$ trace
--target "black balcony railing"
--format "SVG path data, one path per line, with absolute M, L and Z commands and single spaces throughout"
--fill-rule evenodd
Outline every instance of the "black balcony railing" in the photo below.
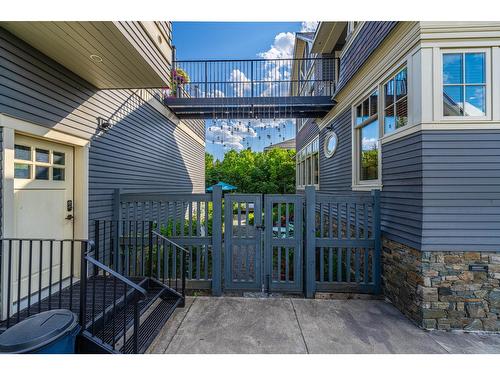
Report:
M 327 113 L 333 106 L 332 97 L 335 90 L 335 79 L 336 59 L 331 57 L 321 57 L 317 58 L 226 60 L 197 60 L 175 61 L 173 66 L 171 87 L 166 90 L 164 102 L 181 118 L 280 118 L 319 117 Z

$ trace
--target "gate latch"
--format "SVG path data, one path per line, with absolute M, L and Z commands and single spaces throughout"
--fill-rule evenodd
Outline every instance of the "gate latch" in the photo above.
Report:
M 260 230 L 264 230 L 265 228 L 265 226 L 263 225 L 256 225 L 255 228 Z

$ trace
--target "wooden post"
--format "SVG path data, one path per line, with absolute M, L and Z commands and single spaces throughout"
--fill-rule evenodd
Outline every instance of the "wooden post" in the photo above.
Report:
M 222 295 L 222 218 L 222 186 L 214 186 L 212 194 L 213 213 L 212 224 L 212 252 L 213 256 L 212 263 L 212 296 L 218 296 Z M 208 222 L 207 225 L 207 231 L 208 229 Z
M 374 257 L 373 261 L 374 267 L 373 271 L 374 287 L 374 293 L 379 295 L 381 284 L 381 225 L 380 198 L 380 190 L 372 190 L 373 204 L 373 225 L 374 247 Z
M 315 254 L 316 248 L 315 244 L 316 240 L 315 219 L 316 203 L 316 191 L 314 186 L 306 186 L 305 190 L 306 214 L 305 249 L 304 253 L 305 269 L 305 294 L 306 298 L 313 298 L 314 296 L 316 283 L 315 276 Z

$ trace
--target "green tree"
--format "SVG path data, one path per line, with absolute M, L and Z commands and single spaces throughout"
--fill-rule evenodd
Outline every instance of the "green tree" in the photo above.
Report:
M 215 160 L 214 162 L 213 156 L 207 153 L 205 157 L 205 163 L 206 187 L 210 186 L 220 181 L 224 181 L 237 187 L 239 192 L 244 193 L 295 193 L 295 150 L 272 149 L 266 152 L 255 152 L 248 149 L 239 152 L 232 150 L 226 153 L 223 161 Z

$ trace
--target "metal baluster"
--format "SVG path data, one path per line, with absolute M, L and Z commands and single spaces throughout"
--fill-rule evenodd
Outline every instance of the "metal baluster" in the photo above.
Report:
M 60 267 L 59 278 L 59 309 L 63 308 L 62 307 L 62 290 L 63 270 L 63 258 L 64 242 L 62 241 L 60 241 L 60 257 L 59 262 L 60 260 L 59 269 Z
M 117 278 L 113 276 L 113 302 L 112 331 L 112 348 L 115 349 L 116 341 L 116 292 L 117 288 L 116 283 Z
M 43 273 L 42 272 L 43 270 L 42 265 L 43 259 L 42 255 L 43 247 L 43 242 L 41 239 L 39 242 L 39 276 L 38 297 L 38 313 L 42 312 L 41 311 L 42 303 L 41 305 L 42 297 L 42 277 Z M 10 255 L 9 257 L 9 262 L 10 260 Z
M 70 295 L 69 308 L 72 312 L 73 306 L 73 294 L 74 274 L 74 241 L 71 241 L 70 250 L 70 290 L 69 288 Z
M 22 272 L 22 259 L 23 245 L 23 241 L 19 239 L 19 248 L 18 263 L 19 261 L 18 267 L 18 271 L 17 300 L 17 322 L 21 321 L 20 320 L 20 312 L 21 292 Z
M 139 314 L 138 301 L 134 302 L 134 329 L 133 346 L 133 350 L 134 354 L 138 354 L 139 331 L 139 326 L 140 318 Z
M 31 302 L 31 292 L 32 272 L 32 264 L 33 244 L 33 240 L 29 240 L 29 256 L 28 277 L 28 299 L 27 314 L 28 318 L 30 316 Z
M 53 240 L 50 240 L 49 267 L 49 294 L 48 309 L 51 310 L 52 294 L 52 278 L 53 258 Z
M 12 240 L 9 240 L 8 261 L 8 271 L 7 292 L 7 328 L 11 327 L 10 326 L 10 315 L 11 299 L 12 277 Z

